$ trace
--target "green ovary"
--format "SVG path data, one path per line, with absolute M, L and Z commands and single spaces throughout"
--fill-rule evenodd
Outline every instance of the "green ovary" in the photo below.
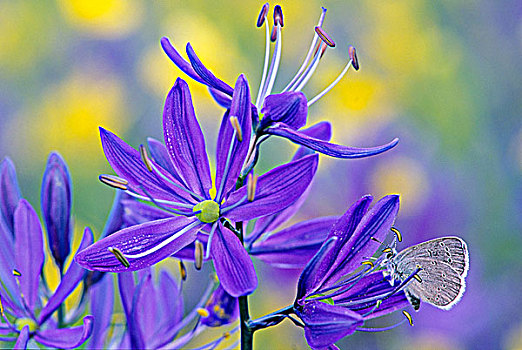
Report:
M 206 200 L 201 202 L 194 206 L 193 212 L 201 211 L 195 215 L 201 221 L 207 223 L 212 223 L 218 220 L 220 215 L 220 209 L 219 204 L 211 200 Z
M 15 321 L 15 328 L 21 331 L 25 325 L 28 325 L 29 326 L 29 330 L 30 332 L 34 332 L 38 327 L 38 325 L 33 319 L 29 318 L 20 318 Z

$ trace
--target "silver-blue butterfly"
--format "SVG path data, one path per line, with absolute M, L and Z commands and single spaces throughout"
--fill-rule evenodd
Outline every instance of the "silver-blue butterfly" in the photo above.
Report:
M 461 299 L 466 287 L 465 281 L 469 268 L 469 255 L 467 245 L 460 237 L 441 237 L 409 247 L 397 253 L 391 253 L 385 264 L 387 271 L 391 278 L 391 284 L 396 280 L 403 281 L 410 276 L 420 267 L 420 271 L 416 275 L 406 286 L 405 293 L 415 310 L 419 309 L 421 300 L 444 310 L 449 310 Z

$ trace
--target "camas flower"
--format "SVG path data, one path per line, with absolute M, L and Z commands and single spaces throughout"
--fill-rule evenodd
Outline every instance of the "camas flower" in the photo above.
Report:
M 373 262 L 368 259 L 375 254 L 387 237 L 397 214 L 399 207 L 399 196 L 390 195 L 381 199 L 372 209 L 368 210 L 372 197 L 366 196 L 354 203 L 344 215 L 333 226 L 325 243 L 304 269 L 299 279 L 297 294 L 293 309 L 303 322 L 307 341 L 312 348 L 325 348 L 331 346 L 338 340 L 357 331 L 370 330 L 362 327 L 366 320 L 387 314 L 409 305 L 402 289 L 411 278 L 392 286 L 380 268 L 386 255 L 381 255 Z
M 93 270 L 119 272 L 143 269 L 175 253 L 198 239 L 198 233 L 207 236 L 208 242 L 205 255 L 212 257 L 217 274 L 224 289 L 234 297 L 251 293 L 257 287 L 257 279 L 252 262 L 237 235 L 223 225 L 250 220 L 280 211 L 295 202 L 309 185 L 316 170 L 318 160 L 316 155 L 309 155 L 271 170 L 257 179 L 250 174 L 246 186 L 236 186 L 250 146 L 251 130 L 251 106 L 249 88 L 244 76 L 240 76 L 236 82 L 230 109 L 223 118 L 218 136 L 216 160 L 215 197 L 209 194 L 212 184 L 203 135 L 194 113 L 189 88 L 182 79 L 178 79 L 167 97 L 163 118 L 165 145 L 153 143 L 150 158 L 143 147 L 139 147 L 145 161 L 140 160 L 140 152 L 130 147 L 109 131 L 101 129 L 102 144 L 108 161 L 119 176 L 102 175 L 101 180 L 137 198 L 150 201 L 175 215 L 123 229 L 103 239 L 76 255 L 76 261 L 85 268 Z
M 263 6 L 257 22 L 258 28 L 265 24 L 266 32 L 266 46 L 263 73 L 255 105 L 252 105 L 252 125 L 255 134 L 254 143 L 259 143 L 272 135 L 276 135 L 330 156 L 340 158 L 357 158 L 375 155 L 383 152 L 397 145 L 398 139 L 393 140 L 387 144 L 378 147 L 368 148 L 355 148 L 334 144 L 311 136 L 300 129 L 306 124 L 308 108 L 323 96 L 339 82 L 351 66 L 359 70 L 359 65 L 354 46 L 348 46 L 349 60 L 339 76 L 324 90 L 309 100 L 301 91 L 313 75 L 327 47 L 334 47 L 335 44 L 322 27 L 326 12 L 324 7 L 315 31 L 311 46 L 297 73 L 279 94 L 271 94 L 276 79 L 282 52 L 282 28 L 284 24 L 282 11 L 279 5 L 275 5 L 272 31 L 270 31 L 268 21 L 268 3 Z M 218 104 L 228 109 L 232 107 L 233 88 L 213 74 L 202 62 L 196 54 L 189 42 L 186 47 L 186 51 L 189 61 L 185 60 L 178 52 L 165 36 L 161 41 L 161 45 L 168 56 L 182 71 L 196 81 L 207 86 Z M 269 69 L 270 41 L 275 41 L 275 46 Z M 253 163 L 254 159 L 250 158 L 247 163 Z
M 31 205 L 22 197 L 15 206 L 11 200 L 19 193 L 14 167 L 9 160 L 4 160 L 2 164 L 2 173 L 0 182 L 5 185 L 2 189 L 2 212 L 6 218 L 12 218 L 12 231 L 4 222 L 0 222 L 0 278 L 2 282 L 0 289 L 0 310 L 2 321 L 0 325 L 0 340 L 7 341 L 16 341 L 15 348 L 26 348 L 29 341 L 33 340 L 45 346 L 61 348 L 74 348 L 79 346 L 90 336 L 93 326 L 93 316 L 84 316 L 82 326 L 70 327 L 55 320 L 51 317 L 82 279 L 86 272 L 73 261 L 62 278 L 56 290 L 49 296 L 43 305 L 40 290 L 45 290 L 47 285 L 43 282 L 41 272 L 45 258 L 42 227 L 36 213 Z M 94 241 L 91 230 L 86 227 L 79 250 L 85 248 Z M 57 212 L 50 211 L 46 213 L 53 222 L 58 222 L 61 218 L 54 216 Z M 49 198 L 44 197 L 44 201 L 57 201 L 49 206 L 54 207 L 61 204 L 55 197 Z M 44 179 L 44 189 L 46 183 Z

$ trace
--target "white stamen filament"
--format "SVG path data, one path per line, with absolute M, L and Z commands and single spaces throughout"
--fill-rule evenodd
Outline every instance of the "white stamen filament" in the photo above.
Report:
M 224 216 L 225 213 L 243 204 L 247 201 L 248 198 L 246 194 L 244 197 L 239 200 L 239 201 L 232 205 L 228 207 L 224 208 L 221 209 L 221 214 Z
M 234 145 L 234 141 L 236 137 L 236 131 L 235 128 L 233 133 L 232 138 L 228 152 L 224 170 L 223 172 L 221 181 L 219 189 L 216 195 L 215 200 L 219 204 L 221 200 L 222 191 L 223 193 L 225 183 L 227 178 L 230 165 L 231 156 Z
M 174 206 L 178 206 L 184 208 L 192 209 L 195 205 L 176 202 L 168 201 L 169 200 L 155 199 L 154 197 L 154 201 L 158 202 L 158 203 L 170 205 Z M 147 201 L 152 201 L 150 197 L 143 196 L 129 190 L 124 191 L 124 192 L 135 198 Z M 173 208 L 168 208 L 171 209 Z
M 298 71 L 294 76 L 292 79 L 282 91 L 283 92 L 284 92 L 288 91 L 301 76 L 301 75 L 307 66 L 309 62 L 313 55 L 314 48 L 316 47 L 317 41 L 319 39 L 318 35 L 317 35 L 314 30 L 314 36 L 307 54 L 301 66 Z M 324 7 L 318 23 L 317 26 L 322 26 L 322 24 L 324 20 L 326 12 L 327 11 Z
M 264 98 L 268 95 L 270 95 L 272 90 L 280 63 L 281 56 L 282 50 L 282 36 L 281 27 L 278 23 L 277 28 L 277 36 L 276 41 L 275 48 L 272 59 L 270 69 L 268 74 L 269 80 L 267 85 L 265 91 L 263 91 L 261 100 L 264 101 Z
M 138 254 L 129 254 L 123 253 L 123 254 L 126 258 L 131 259 L 141 258 L 149 255 L 161 249 L 175 240 L 191 229 L 200 224 L 200 221 L 196 221 L 181 230 L 171 236 L 159 244 L 150 249 Z
M 305 73 L 303 73 L 303 77 L 301 77 L 299 83 L 295 89 L 292 90 L 295 91 L 300 91 L 306 84 L 312 76 L 319 64 L 322 54 L 323 47 L 327 45 L 322 42 L 321 43 L 319 49 L 314 57 L 314 58 L 311 64 Z
M 321 98 L 333 88 L 343 77 L 352 65 L 352 60 L 350 59 L 346 65 L 343 70 L 333 82 L 326 88 L 321 92 L 315 96 L 315 97 L 308 101 L 308 107 L 309 107 L 319 100 Z
M 210 256 L 210 248 L 212 243 L 212 239 L 215 231 L 218 225 L 218 222 L 215 222 L 212 226 L 211 231 L 209 235 L 209 237 L 207 241 L 207 245 L 205 254 L 204 258 L 205 260 L 209 258 Z
M 266 35 L 265 56 L 262 77 L 261 82 L 259 88 L 255 106 L 258 110 L 260 109 L 261 95 L 263 91 L 265 82 L 266 80 L 269 60 L 270 50 L 270 31 L 267 17 L 265 14 L 265 21 Z

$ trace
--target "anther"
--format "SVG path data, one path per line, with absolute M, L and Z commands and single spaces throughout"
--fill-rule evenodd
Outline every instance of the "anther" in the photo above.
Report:
M 242 133 L 241 126 L 240 126 L 238 118 L 234 116 L 230 116 L 229 120 L 236 132 L 236 136 L 239 142 L 240 141 L 241 143 L 242 139 Z
M 110 186 L 111 187 L 123 190 L 127 190 L 128 188 L 128 181 L 117 176 L 103 174 L 99 176 L 99 180 L 106 185 Z
M 373 268 L 374 266 L 373 262 L 369 261 L 364 261 L 360 264 L 363 265 L 368 265 Z
M 230 332 L 224 332 L 223 334 L 223 338 L 226 339 L 230 338 Z
M 408 321 L 411 327 L 412 325 L 413 327 L 413 322 L 412 317 L 407 311 L 403 310 L 402 312 L 404 316 L 405 316 Z
M 180 275 L 182 280 L 185 281 L 187 277 L 187 271 L 185 266 L 182 260 L 179 261 Z
M 256 27 L 260 27 L 264 24 L 269 8 L 269 3 L 265 3 L 262 7 L 258 17 L 256 25 L 258 26 Z
M 380 244 L 383 244 L 381 241 L 374 237 L 371 237 L 372 240 Z
M 422 283 L 422 278 L 417 274 L 416 273 L 413 277 L 419 282 Z
M 209 313 L 207 309 L 203 308 L 199 308 L 196 311 L 201 317 L 205 318 L 209 316 Z
M 330 37 L 322 27 L 318 26 L 316 26 L 315 29 L 315 31 L 321 40 L 329 46 L 331 47 L 335 47 L 336 45 L 332 38 Z
M 254 200 L 255 196 L 256 189 L 258 176 L 251 173 L 248 174 L 247 183 L 247 198 L 249 202 L 252 202 Z
M 195 243 L 195 249 L 194 253 L 195 255 L 195 259 L 194 264 L 196 269 L 199 270 L 202 268 L 203 260 L 203 254 L 204 249 L 203 248 L 203 244 L 198 240 L 196 240 Z
M 356 50 L 354 46 L 350 45 L 348 49 L 348 51 L 349 57 L 352 62 L 352 65 L 355 70 L 359 70 L 360 66 L 359 65 L 358 59 L 356 54 Z
M 397 236 L 397 240 L 400 242 L 402 242 L 402 235 L 398 229 L 394 227 L 390 227 L 392 228 L 390 230 Z
M 277 38 L 277 26 L 274 25 L 272 28 L 271 34 L 270 36 L 270 40 L 271 42 L 275 42 Z
M 12 272 L 13 276 L 20 277 L 22 276 L 20 272 L 16 269 L 13 269 Z
M 284 22 L 282 9 L 280 5 L 276 5 L 274 8 L 274 25 L 279 25 L 282 27 L 284 27 Z
M 392 249 L 388 247 L 388 248 L 383 249 L 382 252 L 385 253 L 392 252 Z
M 140 145 L 139 148 L 140 153 L 142 160 L 146 166 L 149 171 L 152 172 L 153 170 L 151 163 L 150 156 L 149 158 L 146 148 L 145 149 L 144 145 Z
M 123 266 L 127 268 L 130 267 L 130 264 L 126 257 L 123 254 L 118 248 L 114 247 L 109 247 L 108 250 L 110 252 L 114 255 Z
M 0 295 L 0 297 L 0 314 L 5 320 L 5 316 L 2 300 Z

